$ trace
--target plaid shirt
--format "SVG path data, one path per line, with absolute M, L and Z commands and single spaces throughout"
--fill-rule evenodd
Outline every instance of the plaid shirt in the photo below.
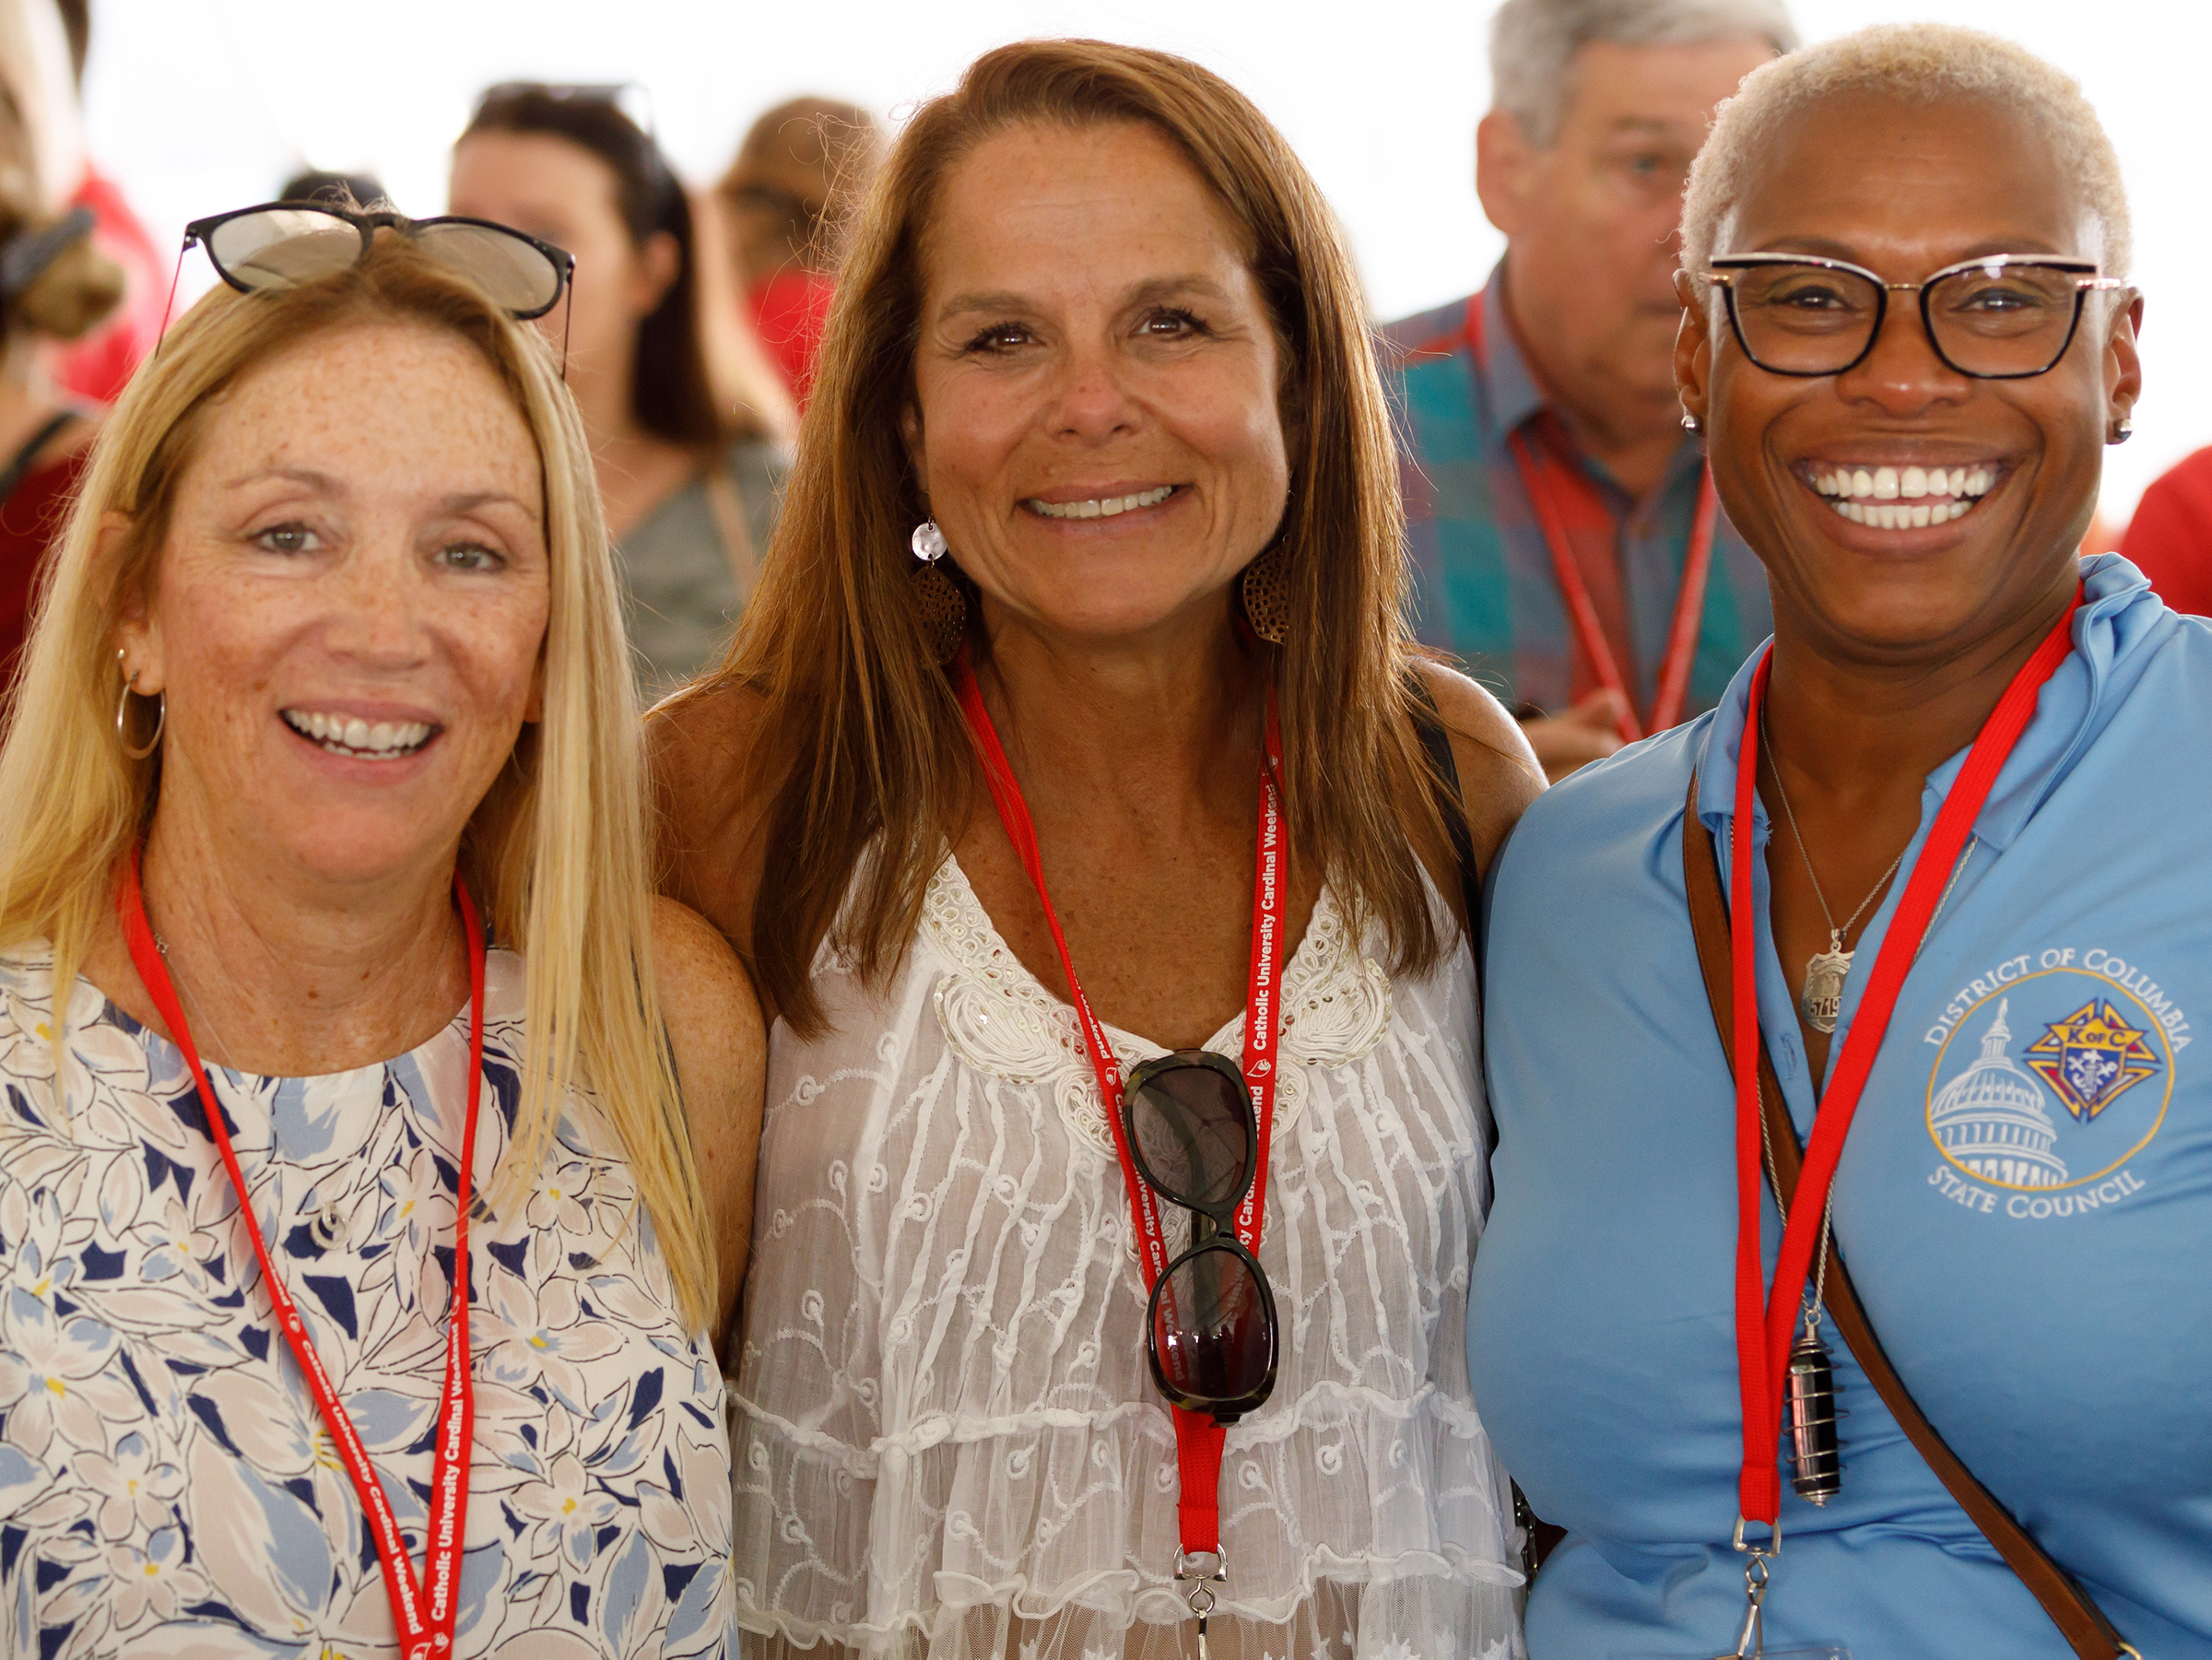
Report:
M 1622 489 L 1596 463 L 1577 453 L 1535 383 L 1503 312 L 1501 268 L 1481 293 L 1384 327 L 1383 356 L 1399 404 L 1400 453 L 1418 637 L 1454 653 L 1511 708 L 1564 709 L 1598 685 L 1559 588 L 1548 548 L 1507 444 L 1517 430 L 1582 476 L 1590 489 L 1558 492 L 1569 541 L 1642 716 L 1652 708 L 1679 585 L 1701 475 L 1701 446 L 1688 436 L 1658 488 L 1641 500 Z M 1717 704 L 1740 664 L 1772 630 L 1764 569 L 1723 512 L 1716 524 L 1713 557 L 1684 711 L 1685 718 Z M 1469 324 L 1473 306 L 1480 306 L 1488 363 L 1478 361 Z

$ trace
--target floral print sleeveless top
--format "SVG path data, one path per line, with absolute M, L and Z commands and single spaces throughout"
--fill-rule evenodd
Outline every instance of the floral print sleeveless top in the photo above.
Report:
M 179 1051 L 76 980 L 56 1089 L 51 956 L 41 948 L 0 956 L 0 1655 L 382 1660 L 399 1652 L 386 1592 L 359 1500 L 294 1360 L 275 1327 L 240 1209 Z M 455 1654 L 534 1660 L 724 1655 L 728 1639 L 731 1503 L 722 1380 L 704 1338 L 688 1332 L 617 1136 L 583 1091 L 572 1094 L 535 1180 L 473 1230 L 470 1289 L 477 1421 Z M 468 1009 L 425 1044 L 386 1063 L 324 1077 L 273 1079 L 210 1067 L 260 1223 L 395 1508 L 419 1572 L 451 1276 L 468 1039 Z M 477 1189 L 491 1193 L 521 1097 L 523 960 L 496 950 L 488 961 L 485 1103 L 479 1114 Z

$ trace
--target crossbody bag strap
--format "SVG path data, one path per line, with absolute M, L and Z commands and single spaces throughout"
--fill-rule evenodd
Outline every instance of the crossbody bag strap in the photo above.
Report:
M 1831 1244 L 1826 1248 L 1826 1307 L 1860 1367 L 1903 1431 L 1956 1501 L 2030 1591 L 2081 1660 L 2113 1660 L 2139 1653 L 2124 1642 L 2095 1603 L 1954 1454 L 1919 1407 L 1889 1361 Z M 1683 817 L 1682 843 L 1688 912 L 1706 991 L 1724 1056 L 1734 1053 L 1729 915 L 1713 838 L 1699 814 L 1698 778 L 1693 771 Z M 1785 1216 L 1794 1193 L 1804 1154 L 1762 1037 L 1759 1061 L 1759 1089 L 1771 1160 L 1768 1175 Z
M 1432 696 L 1417 669 L 1408 673 L 1406 684 L 1411 696 L 1411 716 L 1439 792 L 1439 806 L 1455 861 L 1472 953 L 1476 965 L 1478 1007 L 1482 970 L 1480 936 L 1481 876 L 1476 860 L 1461 783 L 1448 732 Z

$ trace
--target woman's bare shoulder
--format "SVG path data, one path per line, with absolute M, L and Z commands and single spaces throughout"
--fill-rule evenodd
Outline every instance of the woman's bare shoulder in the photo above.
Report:
M 758 886 L 761 825 L 767 804 L 754 786 L 753 748 L 766 704 L 759 692 L 737 683 L 709 681 L 678 692 L 649 712 L 645 722 L 646 747 L 658 827 L 662 891 L 703 915 L 730 940 L 743 942 L 748 933 L 752 899 Z
M 654 901 L 653 939 L 657 994 L 688 1124 L 700 1183 L 713 1221 L 720 1268 L 715 1329 L 718 1345 L 737 1295 L 749 1235 L 752 1185 L 763 1102 L 766 1043 L 763 1018 L 748 975 L 720 931 L 694 911 L 670 899 Z
M 1487 872 L 1499 847 L 1531 802 L 1546 788 L 1545 775 L 1520 725 L 1496 697 L 1467 677 L 1434 660 L 1423 660 L 1417 666 L 1451 742 L 1461 786 L 1461 795 L 1478 866 Z

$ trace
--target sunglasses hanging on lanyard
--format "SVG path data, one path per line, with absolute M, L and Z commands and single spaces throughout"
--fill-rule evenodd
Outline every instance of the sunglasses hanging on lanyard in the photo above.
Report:
M 1748 1660 L 1763 1652 L 1763 1597 L 1782 1544 L 1780 1454 L 1792 1351 L 1813 1261 L 1825 1231 L 1832 1183 L 1852 1121 L 1908 975 L 1938 909 L 1975 821 L 2034 711 L 2042 687 L 2069 653 L 2078 590 L 2066 611 L 2010 681 L 1977 736 L 1911 871 L 1820 1099 L 1783 1230 L 1771 1289 L 1764 1287 L 1762 1225 L 1765 1148 L 1758 1078 L 1761 1038 L 1758 1009 L 1753 832 L 1760 719 L 1771 666 L 1771 648 L 1755 671 L 1740 743 L 1730 845 L 1729 912 L 1738 1207 L 1735 1298 L 1743 1440 L 1734 1548 L 1746 1557 L 1746 1614 L 1736 1645 L 1716 1660 Z
M 1667 730 L 1681 721 L 1701 626 L 1718 514 L 1717 497 L 1710 467 L 1701 465 L 1699 491 L 1648 727 L 1637 719 L 1635 697 L 1612 651 L 1573 550 L 1560 511 L 1555 480 L 1563 474 L 1565 489 L 1591 494 L 1589 482 L 1538 453 L 1524 429 L 1509 435 L 1508 446 L 1548 552 L 1555 577 L 1579 646 L 1599 685 L 1618 694 L 1622 714 L 1617 729 L 1625 743 Z M 1478 365 L 1488 364 L 1481 293 L 1468 301 L 1465 336 Z
M 1180 1546 L 1173 1572 L 1197 1625 L 1197 1654 L 1206 1660 L 1207 1622 L 1229 1568 L 1219 1539 L 1218 1494 L 1225 1428 L 1265 1403 L 1275 1384 L 1280 1332 L 1271 1289 L 1258 1260 L 1277 1074 L 1286 837 L 1279 795 L 1280 737 L 1274 688 L 1267 686 L 1258 814 L 1251 951 L 1241 1065 L 1206 1050 L 1182 1050 L 1143 1064 L 1123 1080 L 1118 1062 L 1081 987 L 1047 889 L 1037 837 L 1021 793 L 964 653 L 953 664 L 952 676 L 1001 822 L 1038 894 L 1060 959 L 1122 1167 L 1147 1294 L 1146 1337 L 1150 1374 L 1172 1410 L 1178 1456 Z M 1192 1243 L 1171 1260 L 1159 1199 L 1192 1213 Z

